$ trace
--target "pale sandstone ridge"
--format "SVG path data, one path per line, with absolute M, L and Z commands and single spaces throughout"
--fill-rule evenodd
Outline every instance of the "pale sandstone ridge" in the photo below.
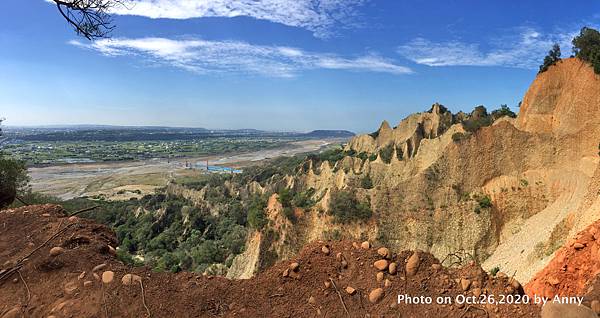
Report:
M 436 138 L 448 129 L 451 124 L 453 119 L 452 114 L 441 105 L 436 103 L 432 107 L 428 112 L 413 114 L 401 121 L 396 127 L 392 129 L 387 121 L 383 121 L 376 133 L 369 135 L 361 135 L 353 138 L 346 149 L 352 149 L 358 152 L 362 152 L 373 153 L 391 144 L 399 148 L 408 157 L 413 157 L 416 153 L 422 139 L 429 139 Z

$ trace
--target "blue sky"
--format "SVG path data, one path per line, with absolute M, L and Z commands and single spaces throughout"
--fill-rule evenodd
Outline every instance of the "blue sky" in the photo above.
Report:
M 0 13 L 0 117 L 7 117 L 7 125 L 81 124 L 160 125 L 217 128 L 253 128 L 275 130 L 347 129 L 357 132 L 373 131 L 384 118 L 394 124 L 410 113 L 428 109 L 436 101 L 455 111 L 468 111 L 481 103 L 492 109 L 503 103 L 515 109 L 533 78 L 543 57 L 554 42 L 562 43 L 563 56 L 570 55 L 570 40 L 583 25 L 600 26 L 600 1 L 411 1 L 353 0 L 132 0 L 136 5 L 115 9 L 113 38 L 92 42 L 76 36 L 53 5 L 43 0 L 7 1 Z

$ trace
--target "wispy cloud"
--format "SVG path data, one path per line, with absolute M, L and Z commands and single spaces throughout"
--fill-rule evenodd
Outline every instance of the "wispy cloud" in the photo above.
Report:
M 154 18 L 185 19 L 207 17 L 232 17 L 245 16 L 309 30 L 317 37 L 328 37 L 334 32 L 332 28 L 337 25 L 343 25 L 352 24 L 354 19 L 358 14 L 357 10 L 366 0 L 127 0 L 124 6 L 118 6 L 114 8 L 113 13 L 123 15 L 134 15 Z
M 294 47 L 252 45 L 246 42 L 234 41 L 211 41 L 195 39 L 142 38 L 136 39 L 117 38 L 113 39 L 104 39 L 89 43 L 84 43 L 71 40 L 70 44 L 94 50 L 108 56 L 137 56 L 153 65 L 167 65 L 198 73 L 238 73 L 255 74 L 272 77 L 293 77 L 306 70 L 324 69 L 390 73 L 391 74 L 407 74 L 412 73 L 411 69 L 397 64 L 393 61 L 375 54 L 370 54 L 357 57 L 342 57 L 336 54 L 308 52 Z
M 482 49 L 480 44 L 457 41 L 435 42 L 422 38 L 417 38 L 401 46 L 397 50 L 399 54 L 416 63 L 431 66 L 497 66 L 528 69 L 533 69 L 537 68 L 554 43 L 559 43 L 562 49 L 563 56 L 568 56 L 571 51 L 570 41 L 580 30 L 574 30 L 570 32 L 561 31 L 550 34 L 544 34 L 531 27 L 522 27 L 515 29 L 509 34 L 494 38 L 485 44 L 488 49 Z

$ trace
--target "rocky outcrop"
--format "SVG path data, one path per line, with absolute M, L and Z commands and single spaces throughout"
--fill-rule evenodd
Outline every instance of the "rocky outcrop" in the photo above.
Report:
M 385 121 L 376 133 L 354 137 L 344 149 L 350 153 L 376 155 L 376 159 L 355 155 L 340 161 L 333 167 L 323 165 L 315 172 L 298 177 L 304 185 L 323 191 L 331 189 L 353 189 L 362 197 L 369 197 L 376 221 L 375 228 L 367 226 L 361 235 L 373 235 L 394 247 L 426 250 L 441 258 L 457 251 L 464 251 L 489 269 L 498 266 L 505 272 L 516 272 L 517 279 L 525 282 L 546 264 L 560 242 L 600 217 L 597 196 L 600 184 L 598 145 L 600 138 L 600 80 L 590 67 L 574 59 L 567 59 L 538 76 L 525 96 L 521 111 L 516 119 L 505 117 L 496 120 L 492 125 L 466 133 L 461 122 L 485 119 L 484 109 L 479 107 L 470 114 L 452 114 L 439 104 L 435 104 L 428 112 L 410 115 L 393 128 Z M 374 185 L 373 189 L 362 189 L 359 182 L 366 174 L 370 177 Z M 387 163 L 381 156 L 386 147 L 393 147 L 393 155 Z M 481 198 L 489 198 L 491 206 L 480 206 Z M 340 229 L 348 235 L 348 226 Z M 327 203 L 320 206 L 326 210 Z
M 400 122 L 399 125 L 392 129 L 387 121 L 383 121 L 380 127 L 375 133 L 368 135 L 361 135 L 352 139 L 347 146 L 347 150 L 353 150 L 357 152 L 375 153 L 387 146 L 391 145 L 400 150 L 408 157 L 412 157 L 416 155 L 419 146 L 422 139 L 431 139 L 436 138 L 445 132 L 453 124 L 453 115 L 443 106 L 436 103 L 432 107 L 428 112 L 420 113 L 411 115 Z
M 250 233 L 245 245 L 245 251 L 241 254 L 235 257 L 227 273 L 226 277 L 230 279 L 248 279 L 254 276 L 258 271 L 260 267 L 260 257 L 261 245 L 263 241 L 261 233 L 257 231 Z
M 600 120 L 600 80 L 591 67 L 581 60 L 574 58 L 570 58 L 561 61 L 538 76 L 532 84 L 523 99 L 519 116 L 516 125 L 520 130 L 536 133 L 552 133 L 560 135 L 576 134 L 593 128 Z

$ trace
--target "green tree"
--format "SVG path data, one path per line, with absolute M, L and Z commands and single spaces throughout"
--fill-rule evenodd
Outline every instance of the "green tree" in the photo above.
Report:
M 394 146 L 393 144 L 390 144 L 386 146 L 379 151 L 379 154 L 383 162 L 387 163 L 387 164 L 391 163 L 391 160 L 393 156 Z
M 278 200 L 282 205 L 284 207 L 291 207 L 292 205 L 292 194 L 290 190 L 291 189 L 286 188 L 282 190 L 281 190 L 278 195 Z
M 495 120 L 500 118 L 506 116 L 513 118 L 516 118 L 516 113 L 513 112 L 506 104 L 502 104 L 499 109 L 493 110 L 491 114 L 493 119 Z
M 28 186 L 29 178 L 27 174 L 27 170 L 24 162 L 9 157 L 4 153 L 0 152 L 0 208 L 4 208 L 10 205 L 15 199 L 18 193 L 28 191 Z
M 555 64 L 562 59 L 559 57 L 561 56 L 561 52 L 560 47 L 556 42 L 548 53 L 548 55 L 544 58 L 543 63 L 539 68 L 539 73 L 545 72 L 551 66 Z
M 480 105 L 476 107 L 471 113 L 469 118 L 462 123 L 465 130 L 469 132 L 474 132 L 483 127 L 490 126 L 493 122 L 492 115 L 488 114 L 487 110 L 484 105 Z
M 583 27 L 578 35 L 572 40 L 573 48 L 576 57 L 591 64 L 593 66 L 595 73 L 600 74 L 600 32 L 594 29 L 587 27 Z
M 372 212 L 369 201 L 364 202 L 360 202 L 357 198 L 355 193 L 350 191 L 339 191 L 335 192 L 332 192 L 329 205 L 329 214 L 333 216 L 336 223 L 348 223 L 367 220 L 372 217 Z
M 268 222 L 264 209 L 266 208 L 266 201 L 259 196 L 255 196 L 249 205 L 248 209 L 247 222 L 253 229 L 261 230 Z

